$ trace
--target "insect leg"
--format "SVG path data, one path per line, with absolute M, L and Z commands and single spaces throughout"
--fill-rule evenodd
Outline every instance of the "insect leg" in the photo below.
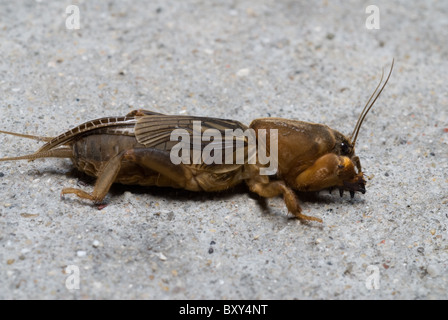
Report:
M 266 177 L 266 179 L 262 179 L 260 176 L 246 180 L 246 182 L 252 192 L 254 192 L 263 197 L 270 198 L 278 196 L 282 194 L 286 205 L 288 209 L 293 215 L 301 220 L 308 220 L 322 222 L 322 220 L 318 218 L 302 214 L 300 205 L 296 195 L 292 189 L 286 186 L 284 182 L 279 180 L 271 181 Z
M 362 172 L 356 173 L 355 168 L 359 164 L 354 163 L 347 157 L 329 153 L 316 160 L 313 165 L 298 175 L 295 179 L 295 188 L 300 191 L 317 191 L 328 188 L 335 187 L 339 187 L 346 190 L 365 192 L 365 182 L 363 178 Z
M 192 191 L 200 191 L 202 190 L 198 185 L 190 170 L 188 170 L 183 164 L 175 165 L 170 159 L 169 152 L 162 150 L 151 148 L 137 148 L 126 151 L 124 158 L 125 160 L 133 162 L 141 166 L 157 172 L 159 173 L 160 184 L 156 182 L 156 185 L 161 185 L 182 188 Z
M 85 199 L 91 200 L 97 204 L 101 202 L 107 194 L 110 188 L 118 174 L 120 170 L 125 150 L 109 160 L 99 174 L 95 184 L 94 189 L 92 193 L 88 193 L 80 189 L 72 188 L 64 188 L 61 193 L 61 195 L 68 194 L 75 194 L 79 197 Z

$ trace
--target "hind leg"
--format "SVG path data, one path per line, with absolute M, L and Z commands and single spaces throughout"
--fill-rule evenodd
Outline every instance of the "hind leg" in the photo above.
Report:
M 121 163 L 125 152 L 121 152 L 121 153 L 117 155 L 110 159 L 99 174 L 95 184 L 93 192 L 89 193 L 77 188 L 64 188 L 61 193 L 61 196 L 67 194 L 75 194 L 79 197 L 83 199 L 87 199 L 92 201 L 96 204 L 101 203 L 104 198 L 107 194 L 111 186 L 115 180 L 118 174 L 121 167 Z
M 199 191 L 201 190 L 192 175 L 190 171 L 185 169 L 183 165 L 174 165 L 170 160 L 169 153 L 160 150 L 148 148 L 138 148 L 124 151 L 109 160 L 102 170 L 98 175 L 93 192 L 89 193 L 80 189 L 74 188 L 66 188 L 62 190 L 62 195 L 67 194 L 76 194 L 79 198 L 90 200 L 97 204 L 101 202 L 107 194 L 112 184 L 115 182 L 122 165 L 122 161 L 132 162 L 142 167 L 147 168 L 159 173 L 161 177 L 159 182 L 155 182 L 154 185 L 168 186 L 187 189 L 193 191 Z M 139 177 L 139 182 L 144 182 L 148 177 L 143 175 Z

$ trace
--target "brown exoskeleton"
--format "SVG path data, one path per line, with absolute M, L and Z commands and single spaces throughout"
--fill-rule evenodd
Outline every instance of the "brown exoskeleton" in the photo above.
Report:
M 218 191 L 225 190 L 245 181 L 251 191 L 263 197 L 269 198 L 282 195 L 289 211 L 296 217 L 302 220 L 312 220 L 322 222 L 320 218 L 303 215 L 294 190 L 303 191 L 317 191 L 325 189 L 339 188 L 341 195 L 344 190 L 348 190 L 353 198 L 355 192 L 365 193 L 365 182 L 359 158 L 355 154 L 355 144 L 361 126 L 367 114 L 381 93 L 390 77 L 393 67 L 393 61 L 389 74 L 384 84 L 380 87 L 383 77 L 364 108 L 350 138 L 324 125 L 278 118 L 266 118 L 254 120 L 249 127 L 258 134 L 260 129 L 266 129 L 269 138 L 270 128 L 278 131 L 278 169 L 276 177 L 259 174 L 263 166 L 257 161 L 249 164 L 247 154 L 248 143 L 247 137 L 243 137 L 243 144 L 237 145 L 236 140 L 232 142 L 236 153 L 239 147 L 245 150 L 245 161 L 240 164 L 230 164 L 184 163 L 174 164 L 169 154 L 178 142 L 169 138 L 174 129 L 183 129 L 193 134 L 195 120 L 202 124 L 201 130 L 214 129 L 222 133 L 229 129 L 233 130 L 238 129 L 245 130 L 249 128 L 237 121 L 203 117 L 165 115 L 145 110 L 136 110 L 123 117 L 108 117 L 87 122 L 56 137 L 41 137 L 2 131 L 0 132 L 48 142 L 35 153 L 23 156 L 3 158 L 0 161 L 21 160 L 34 160 L 40 158 L 70 158 L 77 169 L 97 179 L 92 193 L 76 188 L 63 188 L 62 194 L 74 194 L 81 198 L 101 203 L 113 183 L 148 186 L 166 186 L 195 191 Z M 192 142 L 189 146 L 192 151 L 197 147 Z M 202 151 L 205 146 L 201 141 L 199 147 Z M 268 143 L 267 150 L 271 150 Z

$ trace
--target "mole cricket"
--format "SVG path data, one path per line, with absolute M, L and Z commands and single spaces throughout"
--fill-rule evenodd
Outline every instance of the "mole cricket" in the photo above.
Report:
M 249 127 L 237 121 L 214 118 L 182 115 L 167 115 L 145 110 L 135 110 L 123 117 L 107 117 L 86 122 L 56 137 L 43 137 L 4 131 L 0 131 L 2 133 L 47 142 L 33 154 L 21 156 L 1 158 L 0 161 L 33 160 L 41 158 L 70 158 L 78 170 L 96 178 L 92 193 L 76 188 L 63 188 L 61 195 L 74 194 L 80 198 L 90 200 L 97 204 L 102 202 L 113 183 L 133 185 L 181 188 L 192 191 L 216 192 L 231 188 L 244 181 L 250 190 L 262 197 L 269 198 L 282 195 L 288 211 L 303 222 L 308 220 L 322 222 L 320 218 L 304 215 L 294 190 L 307 192 L 338 188 L 341 196 L 346 189 L 353 198 L 356 191 L 365 194 L 365 182 L 359 157 L 355 155 L 355 145 L 361 127 L 367 115 L 387 84 L 393 69 L 393 60 L 389 73 L 383 85 L 384 70 L 378 85 L 363 109 L 351 135 L 346 136 L 326 125 L 279 118 L 264 118 L 253 120 Z M 239 152 L 244 154 L 244 161 L 208 162 L 201 157 L 199 161 L 172 163 L 172 151 L 179 146 L 179 139 L 171 139 L 173 131 L 181 129 L 190 134 L 194 134 L 194 124 L 199 122 L 201 133 L 211 130 L 222 135 L 229 130 L 238 131 L 252 130 L 259 145 L 261 132 L 266 133 L 266 150 L 269 155 L 270 143 L 275 143 L 278 150 L 275 175 L 264 175 L 259 172 L 266 167 L 257 158 L 254 162 L 249 151 L 250 135 L 233 136 L 229 144 L 232 148 L 231 159 L 236 160 Z M 213 145 L 214 156 L 221 147 L 223 151 L 230 146 L 220 141 L 198 141 L 187 139 L 187 150 L 183 150 L 182 159 L 187 159 L 199 149 L 203 151 Z M 272 131 L 277 135 L 273 142 L 270 136 Z

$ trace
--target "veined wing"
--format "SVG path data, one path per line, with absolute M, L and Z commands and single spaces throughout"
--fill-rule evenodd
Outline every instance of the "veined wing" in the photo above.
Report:
M 93 120 L 84 123 L 52 139 L 46 144 L 41 147 L 37 152 L 44 152 L 62 145 L 71 143 L 73 141 L 77 138 L 89 132 L 95 131 L 99 134 L 134 135 L 134 131 L 133 131 L 136 121 L 136 116 L 141 115 L 149 116 L 156 115 L 162 115 L 159 113 L 147 110 L 135 110 L 122 117 L 107 117 Z
M 135 133 L 137 141 L 145 146 L 160 149 L 167 151 L 171 151 L 173 147 L 179 143 L 184 143 L 183 148 L 189 150 L 191 164 L 210 165 L 217 164 L 216 159 L 221 158 L 221 164 L 242 164 L 248 162 L 248 151 L 249 145 L 256 146 L 256 139 L 248 127 L 237 121 L 224 119 L 205 117 L 170 115 L 146 115 L 136 118 Z
M 121 128 L 121 134 L 128 132 L 133 134 L 133 128 L 136 122 L 135 117 L 130 117 L 126 116 L 124 117 L 107 117 L 89 121 L 78 126 L 54 138 L 50 141 L 41 147 L 37 152 L 42 152 L 50 150 L 62 145 L 69 144 L 82 135 L 92 131 L 107 128 Z

